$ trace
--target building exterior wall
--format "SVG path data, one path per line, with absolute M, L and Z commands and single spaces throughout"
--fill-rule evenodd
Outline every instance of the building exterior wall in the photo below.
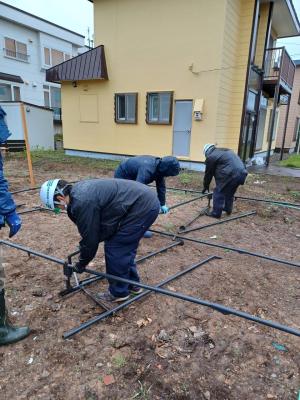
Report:
M 78 48 L 84 45 L 84 37 L 75 33 L 54 25 L 37 17 L 31 15 L 8 5 L 0 3 L 0 43 L 1 47 L 0 58 L 0 72 L 19 76 L 23 79 L 24 83 L 17 83 L 8 81 L 1 79 L 0 83 L 16 86 L 20 88 L 21 100 L 38 105 L 44 106 L 44 96 L 43 85 L 51 86 L 60 88 L 59 84 L 45 82 L 45 70 L 50 66 L 45 66 L 44 57 L 44 47 L 53 48 L 64 52 L 72 56 L 77 55 Z M 5 49 L 5 37 L 24 43 L 27 47 L 28 61 L 24 61 L 7 56 Z
M 222 147 L 229 147 L 237 152 L 239 140 L 241 119 L 243 104 L 248 57 L 254 6 L 254 0 L 227 0 L 225 6 L 225 22 L 224 26 L 222 50 L 221 56 L 222 58 L 218 92 L 218 98 L 216 132 L 216 144 Z
M 64 113 L 64 144 L 67 149 L 81 150 L 124 155 L 151 154 L 159 156 L 172 153 L 174 114 L 171 125 L 150 125 L 145 122 L 146 102 L 146 92 L 165 91 L 174 91 L 174 100 L 189 100 L 204 99 L 203 121 L 192 121 L 190 160 L 203 161 L 202 148 L 205 143 L 210 142 L 237 149 L 238 145 L 248 52 L 253 12 L 254 0 L 221 0 L 208 2 L 204 0 L 191 0 L 187 2 L 132 0 L 94 0 L 95 24 L 95 45 L 104 44 L 109 78 L 106 82 L 95 81 L 77 82 L 77 87 L 73 87 L 71 83 L 63 82 L 62 101 Z M 117 124 L 114 120 L 114 94 L 138 92 L 138 124 Z M 96 117 L 91 118 L 91 122 L 80 121 L 80 114 L 84 100 L 97 103 Z
M 300 118 L 300 104 L 298 104 L 300 93 L 300 65 L 298 65 L 295 72 L 294 82 L 291 99 L 288 121 L 286 133 L 285 144 L 285 149 L 293 149 L 295 146 L 294 133 L 295 135 L 296 124 L 297 118 Z M 281 148 L 286 117 L 287 106 L 283 105 L 279 107 L 281 111 L 280 114 L 278 133 L 276 143 L 276 148 Z

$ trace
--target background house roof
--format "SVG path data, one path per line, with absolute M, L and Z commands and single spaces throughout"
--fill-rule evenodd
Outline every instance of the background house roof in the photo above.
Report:
M 55 66 L 51 68 L 46 71 L 46 80 L 50 82 L 73 81 L 100 79 L 107 80 L 108 78 L 105 56 L 104 49 L 104 45 L 99 46 L 62 63 Z

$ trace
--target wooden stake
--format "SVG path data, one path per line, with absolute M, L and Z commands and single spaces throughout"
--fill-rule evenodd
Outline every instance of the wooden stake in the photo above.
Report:
M 30 146 L 28 136 L 27 122 L 26 121 L 25 107 L 23 103 L 21 103 L 20 108 L 21 106 L 22 123 L 23 127 L 26 150 L 26 151 L 30 180 L 31 187 L 35 186 L 36 185 L 35 181 L 32 167 L 32 163 L 30 151 Z

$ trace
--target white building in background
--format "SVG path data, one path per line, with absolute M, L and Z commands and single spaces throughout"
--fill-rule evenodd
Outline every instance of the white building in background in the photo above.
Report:
M 46 82 L 45 77 L 45 70 L 51 67 L 80 54 L 84 45 L 84 36 L 28 13 L 24 11 L 0 1 L 0 42 L 2 48 L 0 52 L 0 101 L 20 101 L 41 106 L 53 108 L 54 112 L 54 121 L 61 124 L 61 113 L 60 84 Z

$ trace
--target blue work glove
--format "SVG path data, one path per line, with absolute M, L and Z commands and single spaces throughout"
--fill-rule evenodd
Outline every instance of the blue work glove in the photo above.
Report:
M 161 207 L 161 213 L 166 214 L 169 212 L 169 208 L 165 205 L 164 205 L 162 206 Z
M 9 227 L 10 227 L 9 238 L 13 237 L 20 229 L 22 224 L 21 217 L 20 219 L 19 215 L 14 211 L 5 216 L 5 220 Z

